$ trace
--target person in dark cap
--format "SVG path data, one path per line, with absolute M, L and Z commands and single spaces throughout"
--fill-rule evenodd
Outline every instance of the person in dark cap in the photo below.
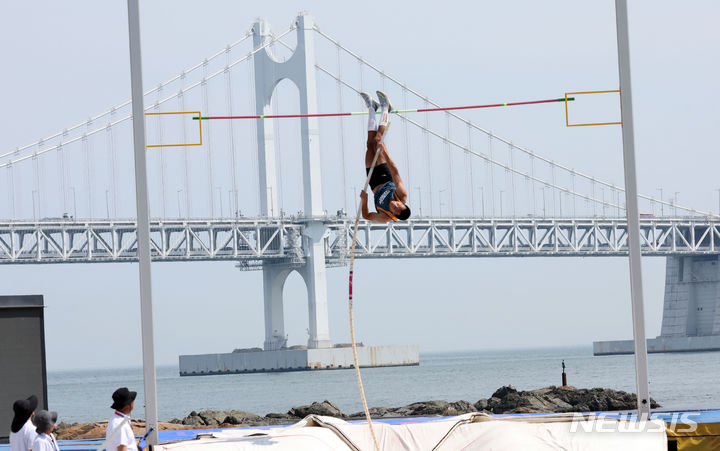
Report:
M 57 412 L 50 412 L 46 410 L 40 410 L 33 416 L 33 423 L 36 427 L 37 436 L 33 442 L 31 450 L 36 451 L 59 451 L 59 449 L 55 438 L 52 432 L 56 425 L 58 416 Z
M 137 393 L 125 387 L 120 387 L 112 395 L 113 402 L 111 408 L 116 410 L 109 420 L 106 432 L 106 449 L 110 451 L 137 451 L 137 447 L 136 440 L 131 427 L 129 415 L 134 407 L 134 403 Z
M 14 416 L 11 425 L 11 432 L 9 437 L 10 451 L 27 451 L 31 449 L 34 440 L 36 436 L 35 427 L 32 422 L 35 410 L 38 404 L 38 399 L 34 394 L 26 399 L 16 400 L 13 405 Z

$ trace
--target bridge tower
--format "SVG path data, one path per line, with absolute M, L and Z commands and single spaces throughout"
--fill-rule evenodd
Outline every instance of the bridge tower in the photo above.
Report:
M 713 349 L 720 348 L 720 264 L 720 260 L 717 254 L 695 256 L 675 256 L 667 257 L 664 307 L 661 334 L 661 338 L 682 338 L 686 340 L 698 340 L 715 341 Z
M 263 268 L 265 328 L 264 350 L 276 350 L 285 346 L 283 303 L 283 287 L 288 276 L 293 270 L 297 270 L 304 279 L 308 292 L 309 331 L 308 348 L 326 348 L 330 346 L 324 242 L 326 227 L 319 218 L 324 214 L 322 206 L 320 153 L 318 119 L 303 117 L 301 121 L 302 169 L 304 193 L 304 212 L 308 221 L 303 233 L 303 247 L 306 251 L 304 267 L 299 268 L 285 264 L 266 264 Z M 280 62 L 274 58 L 269 47 L 253 56 L 255 83 L 256 115 L 272 115 L 271 99 L 277 84 L 284 79 L 292 81 L 298 89 L 300 98 L 300 109 L 302 114 L 318 113 L 317 108 L 314 39 L 314 22 L 310 14 L 302 13 L 296 18 L 297 36 L 297 46 L 292 56 L 286 62 Z M 265 216 L 279 216 L 275 145 L 272 120 L 258 120 L 257 129 L 261 214 Z M 254 48 L 258 48 L 271 39 L 269 24 L 262 19 L 253 25 Z
M 666 273 L 663 316 L 660 335 L 647 340 L 648 353 L 673 352 L 720 351 L 720 255 L 713 253 L 703 255 L 670 255 L 666 257 Z M 594 355 L 623 354 L 633 354 L 633 344 L 631 340 L 594 342 Z

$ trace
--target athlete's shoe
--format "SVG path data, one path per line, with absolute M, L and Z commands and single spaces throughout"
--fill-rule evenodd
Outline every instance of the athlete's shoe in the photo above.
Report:
M 365 92 L 361 92 L 360 94 L 363 99 L 365 103 L 367 108 L 372 110 L 377 111 L 380 106 L 380 104 L 372 98 L 370 94 Z
M 381 108 L 383 108 L 387 106 L 389 111 L 393 111 L 394 109 L 391 103 L 390 102 L 388 97 L 384 92 L 380 91 L 376 91 L 377 94 L 379 99 Z

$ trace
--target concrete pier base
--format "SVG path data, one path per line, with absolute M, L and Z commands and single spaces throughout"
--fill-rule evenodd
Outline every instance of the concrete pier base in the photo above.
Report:
M 348 347 L 335 348 L 305 349 L 284 349 L 268 351 L 248 351 L 219 354 L 183 355 L 179 356 L 179 376 L 193 376 L 202 375 L 297 371 L 353 368 L 352 348 Z M 391 346 L 361 346 L 357 348 L 360 367 L 409 366 L 419 365 L 419 353 L 417 345 L 395 345 Z
M 720 335 L 714 336 L 665 337 L 661 336 L 647 340 L 647 347 L 648 353 L 689 352 L 720 351 Z M 597 356 L 604 355 L 633 354 L 634 350 L 633 340 L 618 340 L 616 341 L 598 341 L 593 343 L 593 354 Z
M 716 254 L 693 256 L 669 256 L 666 260 L 666 275 L 663 316 L 660 335 L 647 340 L 647 353 L 720 351 L 720 256 Z M 597 341 L 593 343 L 593 355 L 633 354 L 634 348 L 632 340 L 620 340 L 616 341 Z

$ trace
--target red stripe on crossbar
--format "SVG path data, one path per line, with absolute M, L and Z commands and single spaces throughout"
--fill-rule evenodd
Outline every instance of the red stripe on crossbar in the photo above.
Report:
M 550 99 L 546 100 L 531 101 L 519 102 L 513 102 L 493 104 L 477 105 L 464 106 L 452 107 L 443 107 L 433 108 L 417 109 L 417 112 L 449 111 L 450 110 L 476 109 L 497 107 L 535 104 L 556 102 L 565 101 L 565 99 Z

